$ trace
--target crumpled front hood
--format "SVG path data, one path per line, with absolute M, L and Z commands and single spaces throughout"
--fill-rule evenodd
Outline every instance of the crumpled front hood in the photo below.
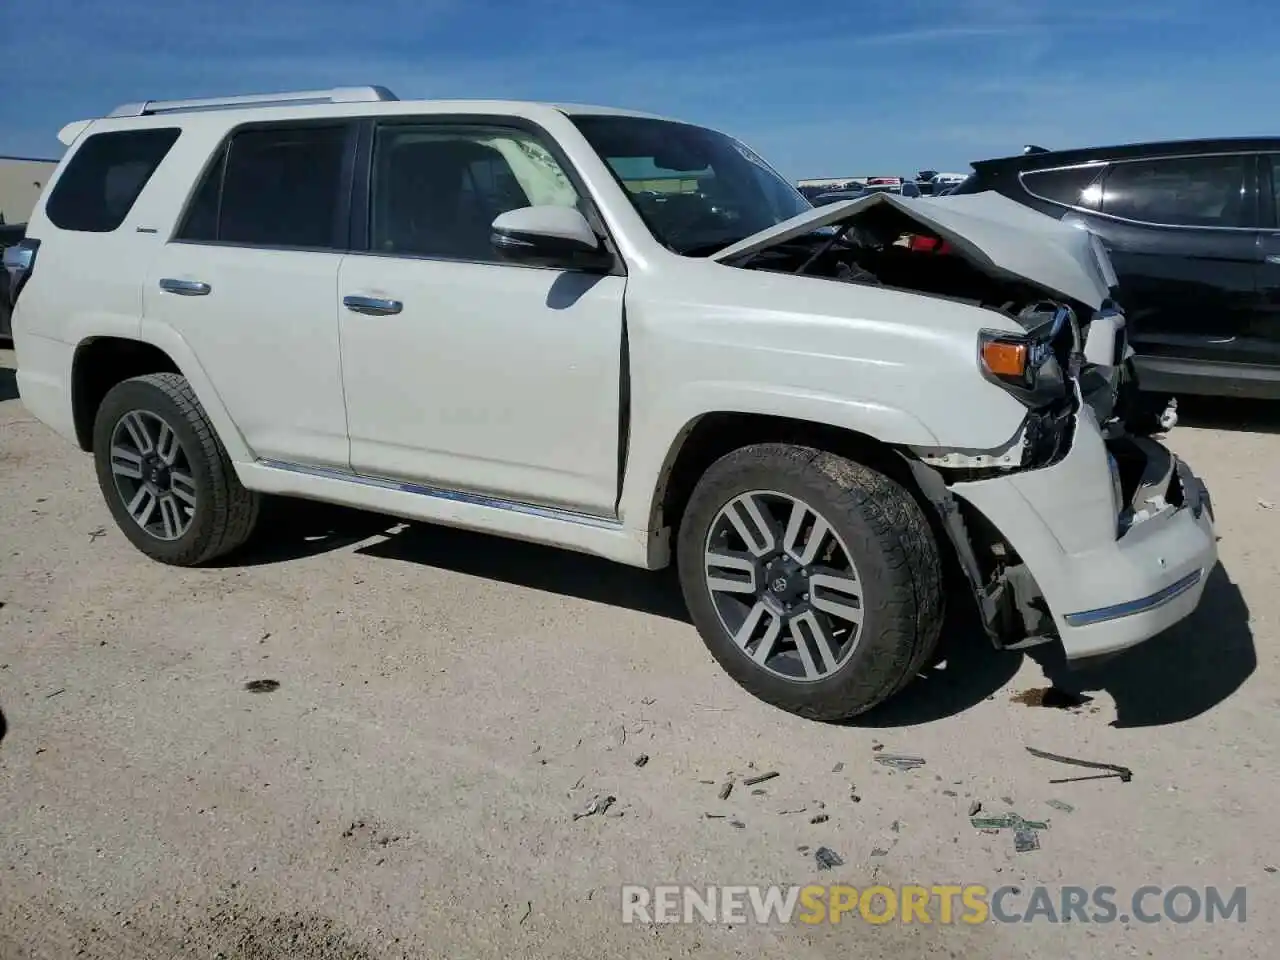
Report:
M 821 207 L 803 213 L 720 250 L 711 259 L 724 262 L 774 246 L 823 227 L 855 221 L 880 204 L 889 204 L 940 236 L 979 267 L 1037 285 L 1054 294 L 1081 302 L 1097 310 L 1110 295 L 1115 282 L 1114 270 L 1100 240 L 1086 230 L 1067 225 L 992 191 L 966 195 L 910 199 L 883 193 Z

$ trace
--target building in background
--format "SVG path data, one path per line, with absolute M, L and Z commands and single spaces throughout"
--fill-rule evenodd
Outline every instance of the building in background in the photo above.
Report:
M 43 188 L 55 170 L 58 161 L 27 158 L 0 156 L 0 217 L 4 223 L 23 223 L 27 221 Z

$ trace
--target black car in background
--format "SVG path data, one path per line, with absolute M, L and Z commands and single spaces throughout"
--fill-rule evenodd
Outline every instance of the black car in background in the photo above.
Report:
M 963 194 L 992 190 L 1056 218 L 1081 225 L 1098 235 L 1110 252 L 1119 281 L 1117 298 L 1126 311 L 1141 389 L 1155 392 L 1280 398 L 1280 138 L 1181 141 L 1059 151 L 1037 148 L 1021 155 L 973 163 L 974 173 L 952 193 Z
M 11 301 L 10 303 L 9 278 L 6 270 L 0 268 L 0 340 L 10 340 L 12 336 Z M 8 247 L 20 242 L 25 235 L 25 224 L 5 224 L 0 221 L 0 254 Z

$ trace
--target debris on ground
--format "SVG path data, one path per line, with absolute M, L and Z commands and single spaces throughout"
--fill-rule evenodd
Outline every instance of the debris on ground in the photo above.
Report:
M 898 820 L 894 820 L 892 823 L 890 828 L 893 833 L 901 833 L 901 822 Z
M 1274 874 L 1277 872 L 1278 868 L 1269 865 L 1264 867 L 1264 871 L 1270 874 Z
M 1011 702 L 1033 707 L 1042 707 L 1054 709 L 1077 709 L 1092 701 L 1092 697 L 1082 694 L 1065 690 L 1055 686 L 1039 688 L 1031 688 L 1011 697 Z
M 871 748 L 873 752 L 878 752 L 884 749 L 884 744 L 879 742 L 874 742 Z
M 1038 830 L 1049 829 L 1048 822 L 1026 820 L 1016 813 L 1011 812 L 1003 816 L 995 817 L 983 817 L 977 816 L 971 817 L 971 825 L 978 829 L 1015 829 Z
M 770 771 L 760 774 L 742 779 L 743 786 L 752 787 L 775 778 L 781 775 L 776 771 Z
M 839 773 L 843 771 L 845 765 L 844 762 L 838 762 L 833 766 L 832 771 L 834 773 Z
M 824 846 L 818 848 L 815 852 L 814 856 L 819 870 L 827 870 L 844 865 L 844 860 L 839 854 L 829 848 Z
M 814 816 L 810 820 L 810 824 L 819 824 L 827 822 L 829 820 L 829 816 L 823 812 Z
M 767 791 L 762 788 L 752 789 L 751 794 L 754 796 L 762 796 L 767 795 Z
M 955 790 L 945 789 L 941 791 L 942 795 L 954 798 L 959 796 Z
M 906 771 L 918 768 L 926 763 L 924 758 L 908 756 L 887 754 L 882 754 L 873 758 L 876 762 L 896 770 Z
M 1011 806 L 1015 803 L 1012 797 L 1007 796 L 1003 796 L 1000 798 L 1006 806 Z
M 1270 509 L 1274 508 L 1274 503 L 1271 502 L 1264 499 L 1258 499 L 1258 505 L 1264 509 Z
M 785 809 L 779 810 L 779 815 L 785 815 L 800 814 L 807 811 L 807 807 L 799 807 L 801 808 Z
M 608 810 L 610 806 L 616 802 L 616 797 L 609 795 L 596 795 L 584 809 L 583 811 L 573 814 L 574 821 L 597 814 L 604 814 Z
M 641 703 L 646 706 L 650 706 L 656 703 L 656 699 L 651 697 L 646 697 L 641 700 Z
M 106 529 L 101 527 L 94 530 L 89 531 L 88 535 L 91 543 L 101 537 L 105 537 L 107 533 Z
M 886 849 L 877 847 L 872 849 L 870 856 L 874 858 L 884 857 L 888 855 L 889 851 Z
M 746 824 L 740 820 L 736 819 L 730 820 L 730 825 L 736 828 L 741 829 L 745 828 Z
M 1073 805 L 1056 799 L 1050 799 L 1046 801 L 1047 805 L 1054 809 L 1067 813 L 1072 813 L 1075 809 Z
M 531 901 L 527 901 L 526 906 L 526 911 L 520 919 L 518 924 L 523 925 L 532 913 L 532 906 Z
M 850 792 L 850 798 L 851 802 L 856 803 L 861 803 L 861 797 L 856 792 L 856 788 L 851 785 Z
M 722 784 L 718 793 L 718 798 L 723 801 L 729 798 L 733 788 L 733 781 L 727 781 Z
M 1040 849 L 1040 845 L 1038 834 L 1032 830 L 1017 830 L 1014 835 L 1015 848 L 1015 852 L 1022 853 Z
M 278 681 L 271 679 L 263 679 L 246 682 L 244 689 L 252 693 L 269 693 L 279 689 L 280 685 Z
M 634 761 L 634 766 L 643 768 L 649 761 L 649 756 L 646 754 L 640 754 Z
M 55 697 L 61 694 L 66 692 L 66 688 L 60 688 L 50 693 L 45 696 L 46 699 L 50 699 Z
M 1067 756 L 1054 754 L 1028 746 L 1026 751 L 1039 758 L 1092 769 L 1111 771 L 1104 774 L 1049 780 L 1051 784 L 1070 782 L 1092 779 L 1117 778 L 1126 783 L 1132 780 L 1132 769 L 1118 765 L 1084 760 Z
M 725 814 L 709 812 L 705 812 L 704 817 L 708 819 L 724 819 L 727 815 Z
M 978 800 L 974 800 L 969 807 L 968 816 L 973 817 L 980 813 L 982 809 L 982 802 Z

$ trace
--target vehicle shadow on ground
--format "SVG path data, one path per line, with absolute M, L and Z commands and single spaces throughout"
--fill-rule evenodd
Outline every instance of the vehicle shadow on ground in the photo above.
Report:
M 687 623 L 689 621 L 673 566 L 661 571 L 646 571 L 584 554 L 452 528 L 410 523 L 403 530 L 358 549 L 359 554 L 408 562 L 637 611 Z
M 285 497 L 268 497 L 264 499 L 258 526 L 248 544 L 224 559 L 212 562 L 211 567 L 253 567 L 293 561 L 343 548 L 385 533 L 401 524 L 397 518 L 339 506 Z
M 1255 433 L 1280 433 L 1280 402 L 1240 398 L 1201 396 L 1178 397 L 1178 426 Z
M 1174 724 L 1199 716 L 1227 699 L 1250 677 L 1257 667 L 1257 656 L 1246 603 L 1240 591 L 1220 563 L 1211 572 L 1200 605 L 1194 614 L 1159 636 L 1095 666 L 1073 669 L 1067 664 L 1059 646 L 1048 646 L 1029 650 L 1053 685 L 1072 692 L 1107 691 L 1116 703 L 1116 728 L 1139 728 Z
M 0 366 L 0 402 L 19 398 L 16 380 L 16 371 L 10 367 L 4 366 Z
M 1219 563 L 1210 574 L 1201 603 L 1194 614 L 1165 633 L 1103 662 L 1083 668 L 1069 667 L 1059 644 L 1045 644 L 1025 652 L 1043 668 L 1048 685 L 1070 693 L 1107 692 L 1116 704 L 1115 728 L 1153 727 L 1178 723 L 1205 713 L 1234 693 L 1256 669 L 1257 660 L 1247 606 L 1239 590 Z M 849 721 L 849 725 L 873 729 L 914 726 L 954 716 L 1001 691 L 1020 669 L 1024 655 L 996 650 L 984 634 L 971 605 L 948 625 L 935 660 L 906 689 L 879 707 Z

